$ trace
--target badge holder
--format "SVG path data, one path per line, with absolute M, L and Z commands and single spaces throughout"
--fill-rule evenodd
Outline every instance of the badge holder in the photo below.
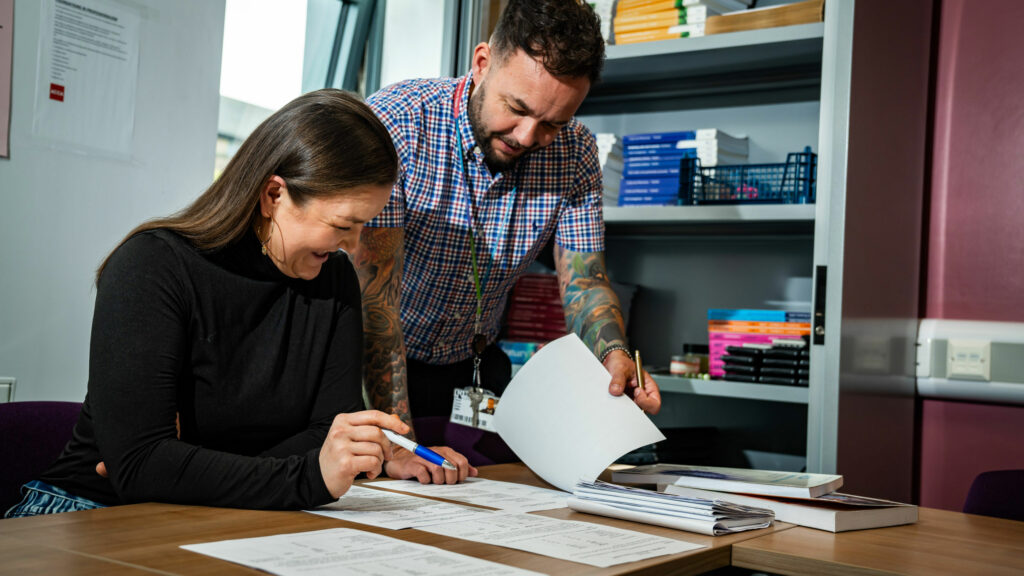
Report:
M 487 344 L 485 335 L 478 333 L 474 336 L 473 342 L 474 356 L 473 385 L 463 388 L 454 389 L 453 405 L 450 421 L 454 423 L 480 429 L 491 432 L 497 432 L 494 422 L 494 411 L 500 398 L 481 386 L 480 371 L 481 356 Z

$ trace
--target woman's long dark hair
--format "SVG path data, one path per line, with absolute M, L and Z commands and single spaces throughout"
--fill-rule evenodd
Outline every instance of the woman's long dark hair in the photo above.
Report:
M 310 197 L 329 197 L 345 194 L 349 188 L 366 185 L 392 185 L 397 176 L 398 158 L 387 129 L 358 95 L 337 89 L 323 89 L 300 96 L 284 106 L 260 124 L 244 142 L 216 181 L 190 205 L 175 215 L 148 221 L 135 228 L 118 244 L 118 248 L 132 236 L 155 228 L 171 230 L 190 240 L 199 250 L 210 250 L 229 245 L 243 236 L 259 219 L 259 196 L 263 186 L 273 174 L 285 179 L 291 200 L 301 207 Z M 109 254 L 96 272 L 99 279 L 110 257 Z

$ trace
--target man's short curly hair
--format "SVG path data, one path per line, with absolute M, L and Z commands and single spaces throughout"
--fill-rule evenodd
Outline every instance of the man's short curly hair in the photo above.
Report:
M 586 76 L 592 85 L 599 80 L 605 54 L 605 45 L 601 32 L 600 21 L 589 4 L 580 0 L 510 0 L 498 21 L 489 43 L 497 61 L 501 62 L 519 49 L 540 62 L 551 75 L 577 78 Z

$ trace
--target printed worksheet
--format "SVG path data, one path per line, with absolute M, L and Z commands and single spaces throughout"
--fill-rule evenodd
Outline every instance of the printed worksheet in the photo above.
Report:
M 339 528 L 324 530 L 180 546 L 184 549 L 278 575 L 326 576 L 347 575 L 372 576 L 412 575 L 419 576 L 478 576 L 482 574 L 505 576 L 532 575 L 537 573 L 458 554 L 434 547 L 417 544 L 354 529 Z
M 425 498 L 354 486 L 336 502 L 306 512 L 348 521 L 390 529 L 414 528 L 426 525 L 465 520 L 495 514 L 490 510 L 441 502 Z
M 422 484 L 415 480 L 392 480 L 367 483 L 371 486 L 456 501 L 505 510 L 525 512 L 567 507 L 566 500 L 571 495 L 565 492 L 522 484 L 470 477 L 462 483 L 450 485 Z
M 569 521 L 528 514 L 497 514 L 489 517 L 418 528 L 424 531 L 456 538 L 505 547 L 603 568 L 619 564 L 698 549 L 706 546 L 688 542 L 586 522 Z

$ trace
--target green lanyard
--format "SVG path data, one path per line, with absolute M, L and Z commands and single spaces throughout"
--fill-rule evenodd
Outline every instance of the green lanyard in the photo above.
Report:
M 463 151 L 461 133 L 456 125 L 457 143 L 457 150 L 460 157 L 460 166 L 463 178 L 467 191 L 467 206 L 469 230 L 469 243 L 474 285 L 476 298 L 476 304 L 474 330 L 474 348 L 475 350 L 477 337 L 481 335 L 482 311 L 482 289 L 477 258 L 475 242 L 475 229 L 473 215 L 473 193 L 466 165 L 465 151 Z

